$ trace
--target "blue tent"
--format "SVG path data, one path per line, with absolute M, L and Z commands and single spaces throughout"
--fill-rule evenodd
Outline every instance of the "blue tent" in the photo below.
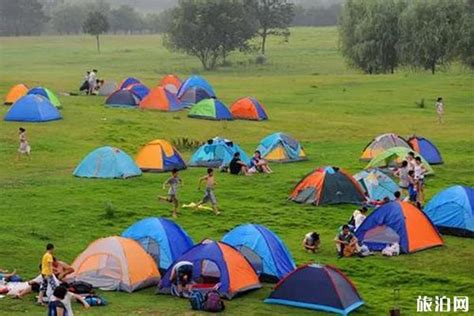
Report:
M 247 224 L 236 227 L 223 237 L 222 241 L 231 245 L 238 249 L 250 262 L 261 279 L 267 281 L 277 281 L 295 269 L 296 267 L 292 257 L 289 251 L 281 239 L 274 233 L 262 225 L 254 224 Z
M 49 100 L 40 95 L 30 94 L 31 95 L 26 95 L 17 100 L 10 108 L 3 119 L 6 121 L 39 122 L 43 122 L 55 120 L 58 120 L 62 118 L 60 113 L 55 106 L 51 104 Z
M 305 160 L 307 159 L 306 155 L 300 143 L 295 139 L 288 135 L 284 133 L 279 132 L 270 135 L 261 140 L 257 150 L 261 152 L 263 158 L 270 161 L 281 162 L 291 162 Z
M 184 105 L 188 105 L 195 104 L 204 99 L 215 97 L 216 95 L 211 85 L 203 78 L 195 75 L 190 77 L 185 81 L 181 85 L 177 93 L 177 96 Z
M 434 224 L 439 228 L 441 232 L 446 233 L 463 236 L 474 237 L 474 188 L 457 185 L 448 188 L 440 192 L 433 197 L 426 206 L 424 211 Z
M 88 154 L 74 170 L 73 175 L 78 177 L 95 178 L 127 178 L 141 175 L 141 171 L 132 158 L 123 151 L 117 148 L 106 146 L 97 149 Z
M 111 107 L 134 107 L 138 106 L 139 102 L 139 98 L 132 93 L 131 91 L 127 90 L 118 90 L 113 93 L 107 98 L 105 102 L 106 106 Z
M 436 146 L 429 140 L 423 137 L 414 136 L 407 140 L 411 147 L 423 157 L 430 164 L 444 164 L 440 153 Z
M 131 91 L 139 100 L 141 100 L 147 96 L 149 94 L 150 90 L 148 87 L 143 84 L 139 83 L 135 84 L 132 84 L 125 88 L 125 90 Z
M 150 218 L 146 218 L 134 224 L 122 233 L 122 237 L 133 239 L 139 242 L 142 246 L 155 260 L 162 273 L 166 271 L 175 260 L 187 251 L 193 246 L 193 242 L 186 232 L 176 223 L 167 219 L 154 217 Z
M 137 84 L 141 83 L 140 80 L 133 77 L 129 77 L 125 79 L 119 84 L 118 90 L 124 89 L 133 84 Z
M 274 289 L 264 303 L 285 305 L 316 310 L 320 310 L 330 312 L 346 315 L 364 304 L 353 283 L 340 271 L 332 266 L 315 264 L 310 264 L 298 268 L 281 280 Z
M 374 201 L 379 200 L 383 200 L 386 196 L 391 200 L 395 199 L 394 193 L 400 190 L 398 185 L 388 176 L 384 173 L 378 169 L 372 169 L 370 170 L 364 170 L 358 173 L 354 176 L 370 199 Z
M 207 142 L 197 149 L 190 159 L 189 166 L 198 167 L 217 168 L 224 167 L 228 166 L 233 157 L 234 153 L 239 152 L 241 157 L 241 160 L 248 164 L 250 163 L 250 160 L 245 152 L 236 144 L 229 140 L 217 137 L 209 140 Z

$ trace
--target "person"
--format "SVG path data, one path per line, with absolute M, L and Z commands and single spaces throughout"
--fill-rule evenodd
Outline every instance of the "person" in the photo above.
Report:
M 165 189 L 167 185 L 168 187 L 169 185 L 168 196 L 166 197 L 162 196 L 158 196 L 159 201 L 165 201 L 169 202 L 173 204 L 173 208 L 172 213 L 173 218 L 177 218 L 179 202 L 177 197 L 178 189 L 179 185 L 183 185 L 183 180 L 179 177 L 178 173 L 178 169 L 174 168 L 172 171 L 172 176 L 166 180 L 163 184 L 163 189 Z
M 204 203 L 210 202 L 213 210 L 216 215 L 220 215 L 220 211 L 218 210 L 217 201 L 214 192 L 215 185 L 217 184 L 214 177 L 214 171 L 212 168 L 208 168 L 207 171 L 207 175 L 200 178 L 199 181 L 198 186 L 198 190 L 200 190 L 202 182 L 206 182 L 205 194 L 202 200 L 193 207 L 197 208 L 201 207 Z
M 46 251 L 42 258 L 41 263 L 41 275 L 43 279 L 40 286 L 40 290 L 37 302 L 39 305 L 43 305 L 43 299 L 48 289 L 48 285 L 53 291 L 57 285 L 55 281 L 53 270 L 53 262 L 54 244 L 48 243 L 46 247 Z
M 354 211 L 352 216 L 354 228 L 356 231 L 358 228 L 363 222 L 366 218 L 367 217 L 366 215 L 368 210 L 366 206 L 362 207 L 361 208 Z
M 11 277 L 15 275 L 16 275 L 16 270 L 15 268 L 12 272 L 8 272 L 10 271 L 4 269 L 0 269 L 0 281 L 2 281 L 9 282 Z
M 96 84 L 94 90 L 94 95 L 98 95 L 99 94 L 99 90 L 100 90 L 104 83 L 104 80 L 96 79 Z
M 85 91 L 86 91 L 87 94 L 89 90 L 89 85 L 88 81 L 89 79 L 90 71 L 87 71 L 85 77 L 84 75 L 84 80 L 82 84 L 79 89 L 80 92 Z
M 28 142 L 26 134 L 26 129 L 22 127 L 20 127 L 19 130 L 19 147 L 18 151 L 17 160 L 19 160 L 20 156 L 23 155 L 30 157 L 31 148 Z
M 416 181 L 414 175 L 414 170 L 410 170 L 408 173 L 408 201 L 413 202 L 411 203 L 416 203 L 417 199 L 417 192 L 416 188 L 417 186 Z
M 170 277 L 170 281 L 175 285 L 177 289 L 177 293 L 179 296 L 188 297 L 191 291 L 192 287 L 192 279 L 194 267 L 193 263 L 188 261 L 178 261 L 173 267 Z
M 401 192 L 399 191 L 395 191 L 397 192 L 394 192 L 395 201 L 401 201 Z
M 435 105 L 438 121 L 439 124 L 442 124 L 444 121 L 444 106 L 442 97 L 438 97 L 436 102 Z
M 422 161 L 420 156 L 415 157 L 414 177 L 417 185 L 416 190 L 417 188 L 417 201 L 421 204 L 425 203 L 424 202 L 424 176 L 426 173 L 427 169 L 423 166 Z
M 339 257 L 348 256 L 352 256 L 357 250 L 357 244 L 358 240 L 357 239 L 350 231 L 350 229 L 348 225 L 343 225 L 341 233 L 337 235 L 335 239 L 336 247 L 338 254 Z
M 74 268 L 73 268 L 69 265 L 63 261 L 57 260 L 57 258 L 53 256 L 53 272 L 57 279 L 61 281 L 64 279 L 70 274 L 74 272 Z
M 267 161 L 261 157 L 261 152 L 258 150 L 256 150 L 251 160 L 251 166 L 250 171 L 254 170 L 260 172 L 266 173 L 269 174 L 273 172 L 269 166 L 268 161 Z
M 407 194 L 408 184 L 408 173 L 409 169 L 408 162 L 407 160 L 404 160 L 401 165 L 401 167 L 397 170 L 395 171 L 394 175 L 398 177 L 399 179 L 399 186 L 405 194 Z
M 233 158 L 229 164 L 229 168 L 230 174 L 237 175 L 242 174 L 246 175 L 250 175 L 248 166 L 245 162 L 241 160 L 240 152 L 235 152 Z
M 97 72 L 99 72 L 95 69 L 94 69 L 89 73 L 88 80 L 88 94 L 91 95 L 94 93 L 96 84 L 97 76 Z
M 28 281 L 29 282 L 20 282 L 23 284 L 19 284 L 19 286 L 12 288 L 8 295 L 12 295 L 15 298 L 21 299 L 23 297 L 33 292 L 39 292 L 43 279 L 42 275 L 41 274 L 39 275 L 33 279 Z M 53 291 L 52 287 L 48 287 L 47 290 L 46 297 L 50 297 L 52 295 Z M 55 277 L 54 276 L 55 287 L 59 286 L 60 285 L 60 281 Z
M 319 251 L 320 243 L 320 236 L 318 233 L 314 232 L 310 232 L 305 235 L 305 236 L 302 243 L 303 247 L 307 252 L 310 252 L 315 253 L 318 249 Z
M 87 310 L 90 306 L 82 296 L 69 292 L 65 286 L 62 285 L 57 287 L 54 291 L 50 301 L 48 305 L 48 316 L 72 316 L 74 315 L 71 303 L 72 298 L 78 300 Z
M 414 170 L 415 162 L 415 153 L 412 151 L 410 151 L 405 159 L 407 161 L 408 165 L 408 170 Z

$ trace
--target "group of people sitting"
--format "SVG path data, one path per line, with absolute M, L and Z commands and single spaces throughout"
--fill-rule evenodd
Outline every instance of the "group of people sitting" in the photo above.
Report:
M 269 165 L 268 161 L 262 158 L 261 152 L 257 150 L 254 153 L 249 165 L 241 159 L 241 154 L 238 152 L 234 153 L 233 159 L 230 161 L 228 170 L 230 174 L 237 175 L 244 175 L 248 176 L 257 173 L 264 173 L 269 174 L 273 172 Z
M 87 71 L 84 77 L 84 80 L 82 84 L 79 89 L 80 92 L 85 91 L 86 95 L 96 95 L 104 83 L 104 80 L 99 79 L 97 76 L 98 70 L 96 69 L 91 70 L 93 71 Z

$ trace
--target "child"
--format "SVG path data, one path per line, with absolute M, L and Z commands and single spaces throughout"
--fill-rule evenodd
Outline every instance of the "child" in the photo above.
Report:
M 444 108 L 443 99 L 440 97 L 438 97 L 435 106 L 437 114 L 438 119 L 438 123 L 441 124 L 444 122 L 443 115 L 444 117 Z
M 30 153 L 31 149 L 29 144 L 27 140 L 26 133 L 26 129 L 25 129 L 22 127 L 20 127 L 19 130 L 19 140 L 20 142 L 18 152 L 17 161 L 20 157 L 20 155 L 24 154 L 30 157 Z
M 209 202 L 211 202 L 212 208 L 215 214 L 219 216 L 220 213 L 217 206 L 217 200 L 214 193 L 214 188 L 217 183 L 215 182 L 214 177 L 214 172 L 212 168 L 208 168 L 210 169 L 207 169 L 207 175 L 199 179 L 198 188 L 199 191 L 200 189 L 201 183 L 205 181 L 206 183 L 205 195 L 201 201 L 197 203 L 196 208 L 198 208 L 203 204 Z
M 16 269 L 13 270 L 13 272 L 9 272 L 8 270 L 0 269 L 0 281 L 2 281 L 9 282 L 11 277 L 15 275 L 16 275 Z
M 426 170 L 422 163 L 421 157 L 417 156 L 415 159 L 414 173 L 414 177 L 417 183 L 417 187 L 418 199 L 417 201 L 421 204 L 423 204 L 424 200 L 424 176 L 426 172 Z
M 177 218 L 179 201 L 178 202 L 177 193 L 179 185 L 182 185 L 183 183 L 182 179 L 179 177 L 178 173 L 178 169 L 174 168 L 172 171 L 172 176 L 163 183 L 163 189 L 165 189 L 167 185 L 168 187 L 169 185 L 168 196 L 166 197 L 162 196 L 158 196 L 158 199 L 162 201 L 166 201 L 172 203 L 173 205 L 173 209 L 172 214 L 173 218 Z
M 56 286 L 55 278 L 53 272 L 53 264 L 54 260 L 53 258 L 54 248 L 53 244 L 49 243 L 46 247 L 46 252 L 43 256 L 41 262 L 41 274 L 43 278 L 42 282 L 40 286 L 40 290 L 37 303 L 40 305 L 43 305 L 43 298 L 48 290 L 48 285 L 54 290 Z
M 310 252 L 315 253 L 318 249 L 319 251 L 320 243 L 320 236 L 318 233 L 314 232 L 308 232 L 310 233 L 306 234 L 303 240 L 302 244 L 304 248 L 307 252 Z
M 407 160 L 403 160 L 401 167 L 393 174 L 399 178 L 399 186 L 405 194 L 407 193 L 408 183 L 408 173 L 409 169 L 408 162 Z
M 416 181 L 414 175 L 414 170 L 410 170 L 408 173 L 408 191 L 409 197 L 408 195 L 408 200 L 413 203 L 416 203 L 417 199 Z

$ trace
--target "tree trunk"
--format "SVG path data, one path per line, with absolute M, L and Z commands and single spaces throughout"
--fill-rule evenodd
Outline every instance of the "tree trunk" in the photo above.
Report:
M 267 31 L 265 30 L 267 29 L 263 30 L 262 35 L 262 41 L 261 54 L 264 55 L 265 55 L 266 41 L 267 35 Z
M 100 43 L 99 36 L 97 33 L 96 38 L 97 50 L 100 54 Z
M 434 64 L 433 62 L 431 66 L 431 71 L 433 75 L 435 74 L 436 66 L 435 62 Z

